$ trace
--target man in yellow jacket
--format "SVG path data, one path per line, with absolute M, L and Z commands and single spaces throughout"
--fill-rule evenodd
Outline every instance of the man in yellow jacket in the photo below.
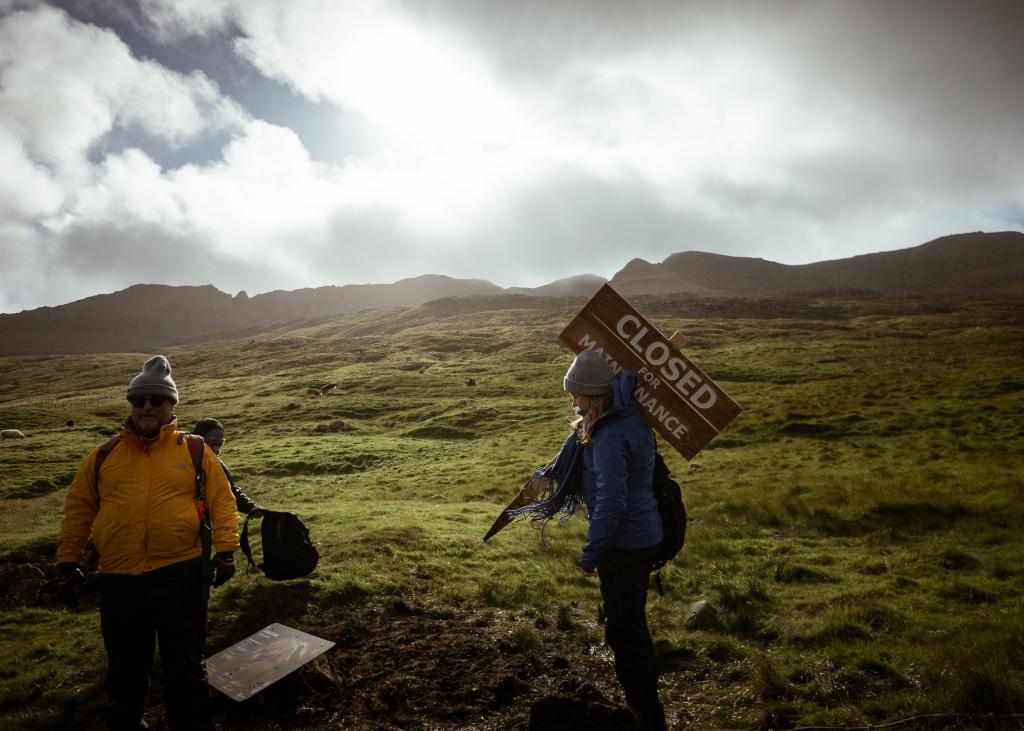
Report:
M 174 409 L 179 397 L 167 359 L 162 354 L 149 359 L 125 391 L 132 408 L 116 445 L 102 461 L 97 481 L 93 479 L 100 448 L 92 451 L 83 462 L 67 494 L 56 556 L 62 575 L 74 576 L 90 534 L 100 556 L 101 629 L 109 661 L 105 685 L 108 698 L 108 724 L 111 729 L 146 728 L 142 720 L 155 641 L 159 641 L 167 719 L 171 729 L 213 729 L 203 660 L 208 577 L 202 550 L 196 472 L 186 439 L 176 428 Z M 212 537 L 214 587 L 226 582 L 234 573 L 233 550 L 239 546 L 235 500 L 215 454 L 206 448 L 202 461 Z

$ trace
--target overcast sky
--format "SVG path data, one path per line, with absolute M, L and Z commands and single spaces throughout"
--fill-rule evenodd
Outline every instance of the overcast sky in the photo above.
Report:
M 889 0 L 812 1 L 430 0 L 63 0 L 59 2 L 0 0 L 0 313 L 57 304 L 141 283 L 211 284 L 229 293 L 396 280 L 427 273 L 486 279 L 503 286 L 533 286 L 584 272 L 609 277 L 634 256 L 657 262 L 676 251 L 701 250 L 795 264 L 912 246 L 949 233 L 1024 229 L 1024 2 Z

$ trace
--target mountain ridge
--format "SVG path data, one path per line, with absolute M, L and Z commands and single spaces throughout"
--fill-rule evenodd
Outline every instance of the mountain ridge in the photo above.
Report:
M 150 351 L 185 340 L 242 329 L 351 313 L 364 309 L 408 307 L 443 298 L 518 295 L 545 297 L 588 297 L 607 280 L 623 295 L 670 294 L 742 297 L 812 291 L 864 291 L 886 296 L 961 294 L 980 296 L 1024 295 L 1024 233 L 1009 231 L 991 233 L 975 232 L 941 237 L 914 247 L 799 265 L 787 265 L 760 258 L 737 257 L 698 251 L 676 252 L 658 264 L 634 257 L 609 280 L 590 274 L 572 276 L 534 288 L 502 287 L 482 279 L 459 279 L 430 273 L 387 284 L 362 284 L 272 291 L 250 297 L 244 290 L 232 296 L 209 284 L 180 286 L 141 283 L 113 293 L 95 295 L 66 304 L 0 315 L 0 355 L 46 355 L 95 352 Z
M 656 294 L 681 293 L 744 296 L 813 290 L 868 290 L 887 296 L 951 293 L 957 294 L 1024 295 L 1024 232 L 1005 231 L 990 233 L 977 232 L 944 236 L 914 247 L 799 265 L 787 265 L 759 258 L 737 257 L 696 251 L 674 253 L 658 265 L 635 259 L 611 278 L 610 283 L 623 294 Z

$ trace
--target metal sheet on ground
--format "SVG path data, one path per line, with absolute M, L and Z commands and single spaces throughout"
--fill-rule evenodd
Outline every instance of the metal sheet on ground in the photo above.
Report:
M 333 647 L 335 643 L 279 624 L 274 623 L 207 659 L 206 664 L 209 684 L 235 701 L 244 701 Z

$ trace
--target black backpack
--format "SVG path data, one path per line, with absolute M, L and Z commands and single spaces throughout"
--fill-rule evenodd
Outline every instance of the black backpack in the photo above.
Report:
M 314 570 L 319 560 L 319 553 L 309 537 L 309 531 L 303 522 L 293 513 L 263 509 L 261 531 L 263 562 L 258 568 L 254 560 L 248 537 L 249 515 L 245 519 L 240 539 L 241 548 L 252 567 L 260 569 L 271 580 L 288 580 L 306 576 Z
M 673 479 L 660 452 L 656 452 L 652 486 L 662 521 L 663 537 L 658 546 L 657 556 L 652 563 L 652 570 L 658 570 L 678 554 L 684 545 L 687 521 L 687 516 L 679 484 Z

